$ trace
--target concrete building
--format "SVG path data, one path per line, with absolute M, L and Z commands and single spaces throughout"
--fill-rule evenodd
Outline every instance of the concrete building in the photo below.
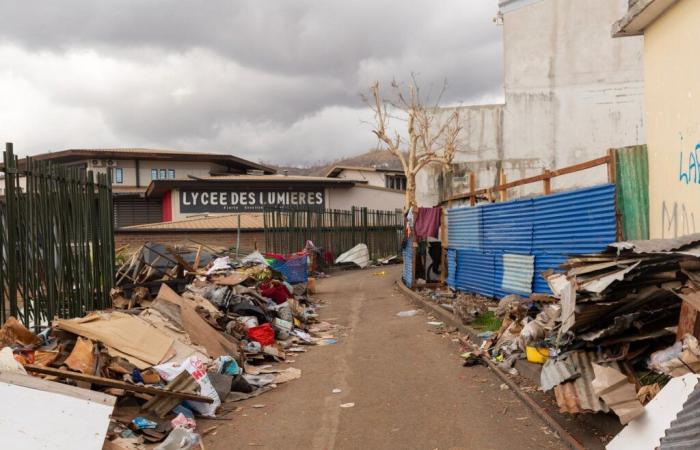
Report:
M 612 33 L 616 37 L 626 37 L 622 41 L 644 37 L 644 61 L 646 128 L 649 163 L 649 196 L 650 238 L 676 237 L 700 231 L 700 151 L 700 107 L 697 99 L 700 95 L 700 62 L 696 57 L 700 52 L 700 3 L 696 0 L 630 0 L 628 13 L 613 25 Z
M 98 173 L 112 172 L 114 200 L 114 210 L 116 226 L 120 227 L 138 224 L 160 222 L 164 219 L 161 200 L 145 198 L 146 189 L 153 180 L 166 180 L 208 177 L 215 175 L 248 174 L 275 174 L 274 169 L 228 154 L 209 153 L 140 148 L 116 148 L 112 149 L 70 149 L 31 156 L 33 160 L 47 161 L 85 171 L 89 170 Z
M 348 210 L 355 206 L 378 210 L 393 210 L 403 208 L 404 196 L 401 191 L 372 186 L 363 180 L 341 179 L 321 177 L 274 175 L 232 175 L 226 176 L 203 177 L 194 179 L 179 179 L 153 180 L 145 192 L 146 199 L 161 201 L 164 221 L 179 220 L 205 215 L 222 215 L 234 213 L 260 213 L 267 207 L 304 207 Z
M 508 180 L 513 180 L 604 156 L 608 149 L 644 143 L 642 52 L 643 41 L 640 37 L 623 40 L 610 39 L 609 25 L 623 15 L 628 5 L 627 0 L 588 0 L 584 2 L 567 0 L 499 0 L 499 20 L 503 29 L 504 105 L 465 106 L 463 116 L 464 141 L 455 158 L 452 173 L 442 173 L 441 167 L 433 166 L 420 175 L 418 182 L 419 205 L 428 206 L 437 204 L 454 194 L 466 192 L 466 173 L 476 172 L 477 188 L 487 188 L 497 183 L 500 169 L 504 169 Z M 604 183 L 607 179 L 606 171 L 601 168 L 588 171 L 585 177 L 571 176 L 556 178 L 552 184 L 553 191 Z M 509 192 L 509 198 L 536 193 L 529 188 L 516 188 Z
M 402 169 L 398 169 L 378 167 L 333 166 L 327 173 L 325 177 L 334 178 L 345 179 L 362 180 L 366 181 L 368 186 L 381 187 L 393 190 L 406 191 L 406 177 Z

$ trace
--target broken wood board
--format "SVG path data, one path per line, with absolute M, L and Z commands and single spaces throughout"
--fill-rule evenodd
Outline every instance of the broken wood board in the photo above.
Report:
M 25 375 L 2 373 L 0 377 L 0 417 L 0 434 L 3 448 L 18 450 L 33 450 L 41 448 L 56 450 L 101 450 L 103 445 L 116 398 L 99 392 L 88 390 Z
M 89 375 L 57 369 L 27 364 L 23 367 L 29 372 L 37 373 L 70 379 L 89 382 L 97 385 L 106 386 L 123 389 L 127 391 L 148 394 L 157 396 L 170 397 L 207 403 L 211 403 L 214 401 L 209 397 L 203 396 L 186 392 L 170 391 L 153 387 L 131 384 L 123 381 Z
M 206 349 L 209 357 L 215 358 L 222 356 L 230 356 L 237 358 L 239 353 L 236 345 L 224 337 L 221 333 L 216 330 L 196 312 L 194 302 L 184 299 L 165 284 L 162 284 L 157 296 L 156 300 L 159 301 L 169 302 L 180 307 L 180 313 L 183 327 L 189 335 L 193 343 L 200 345 Z

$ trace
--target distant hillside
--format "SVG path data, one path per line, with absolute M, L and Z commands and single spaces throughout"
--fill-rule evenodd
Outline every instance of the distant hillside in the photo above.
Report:
M 308 167 L 299 167 L 267 165 L 277 169 L 280 174 L 286 169 L 290 175 L 323 176 L 329 171 L 331 167 L 339 165 L 346 166 L 369 167 L 378 167 L 396 169 L 401 169 L 401 164 L 398 158 L 385 150 L 378 150 L 374 149 L 362 154 L 351 157 L 336 160 L 330 163 L 313 165 Z

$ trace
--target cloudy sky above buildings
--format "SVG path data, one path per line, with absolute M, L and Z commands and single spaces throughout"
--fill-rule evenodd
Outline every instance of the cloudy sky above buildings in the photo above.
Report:
M 387 84 L 391 79 L 406 80 L 415 72 L 422 87 L 439 89 L 445 78 L 449 85 L 443 100 L 453 104 L 485 103 L 500 100 L 502 78 L 500 29 L 491 21 L 497 11 L 497 0 L 361 0 L 347 1 L 325 0 L 205 0 L 46 0 L 26 1 L 0 0 L 0 137 L 13 142 L 20 155 L 68 148 L 143 147 L 229 152 L 255 160 L 276 163 L 307 164 L 360 153 L 376 145 L 368 122 L 371 118 L 360 96 L 375 79 Z

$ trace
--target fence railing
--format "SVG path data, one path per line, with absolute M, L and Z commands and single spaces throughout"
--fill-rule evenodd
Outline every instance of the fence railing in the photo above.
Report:
M 95 174 L 27 158 L 20 161 L 14 156 L 12 144 L 7 143 L 3 157 L 4 163 L 0 172 L 4 177 L 4 194 L 0 200 L 0 294 L 2 298 L 0 305 L 0 324 L 12 314 L 26 325 L 37 330 L 55 317 L 78 317 L 89 311 L 107 306 L 114 277 L 114 254 L 111 181 L 108 174 Z
M 363 243 L 367 245 L 372 259 L 377 259 L 399 254 L 403 221 L 401 212 L 370 210 L 366 208 L 353 208 L 349 210 L 325 209 L 275 209 L 264 210 L 265 246 L 267 251 L 285 254 L 296 252 L 303 249 L 307 240 L 311 240 L 318 247 L 330 252 L 334 258 L 358 244 Z

